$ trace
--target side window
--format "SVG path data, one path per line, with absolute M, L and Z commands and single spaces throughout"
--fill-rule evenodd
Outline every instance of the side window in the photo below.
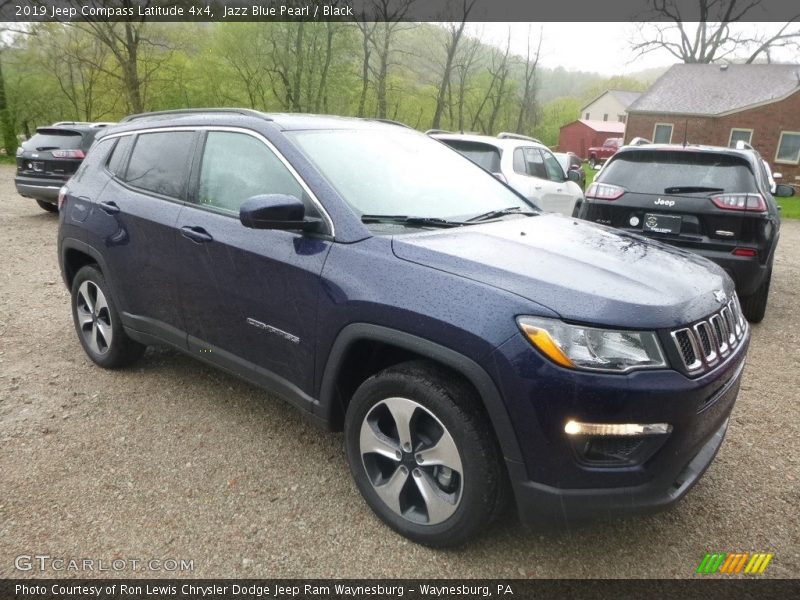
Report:
M 548 179 L 555 182 L 562 182 L 566 179 L 563 168 L 553 154 L 547 151 L 541 151 L 544 159 L 544 163 Z
M 120 177 L 124 174 L 123 170 L 126 164 L 129 153 L 133 143 L 133 136 L 129 135 L 118 138 L 117 143 L 112 152 L 107 162 L 107 170 L 115 176 Z
M 114 144 L 114 139 L 100 140 L 91 147 L 86 157 L 83 161 L 72 179 L 74 182 L 79 183 L 87 172 L 93 169 L 94 166 L 103 163 L 107 154 Z
M 188 131 L 172 132 L 138 134 L 124 179 L 130 185 L 166 196 L 180 198 L 184 195 L 195 133 Z
M 208 132 L 202 160 L 198 193 L 198 204 L 212 207 L 238 216 L 240 205 L 253 196 L 263 194 L 285 194 L 294 196 L 303 201 L 308 215 L 317 216 L 317 212 L 298 181 L 276 155 L 261 141 L 250 135 L 232 132 Z
M 524 148 L 524 153 L 527 170 L 527 174 L 531 176 L 543 179 L 548 179 L 547 171 L 545 167 L 542 155 L 538 148 Z
M 524 153 L 522 148 L 518 148 L 514 150 L 513 161 L 513 168 L 516 173 L 524 175 L 528 175 L 527 168 Z

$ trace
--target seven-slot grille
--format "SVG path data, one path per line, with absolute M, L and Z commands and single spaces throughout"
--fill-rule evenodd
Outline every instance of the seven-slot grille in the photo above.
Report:
M 747 323 L 741 310 L 736 294 L 721 310 L 704 320 L 687 327 L 672 331 L 671 336 L 686 369 L 690 374 L 695 375 L 709 370 L 728 357 L 743 339 L 747 330 Z

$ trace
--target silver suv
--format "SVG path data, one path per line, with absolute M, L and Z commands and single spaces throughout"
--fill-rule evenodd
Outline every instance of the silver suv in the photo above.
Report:
M 438 131 L 428 131 L 429 135 L 451 147 L 500 179 L 546 212 L 554 212 L 569 216 L 575 216 L 585 197 L 577 181 L 579 173 L 565 173 L 558 160 L 549 149 L 536 139 L 512 133 L 501 133 L 496 137 L 474 134 L 461 134 Z

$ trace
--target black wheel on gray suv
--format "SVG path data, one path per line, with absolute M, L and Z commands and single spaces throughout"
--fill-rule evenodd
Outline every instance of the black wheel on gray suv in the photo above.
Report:
M 764 319 L 767 304 L 769 291 L 771 280 L 772 269 L 771 266 L 766 278 L 752 295 L 740 297 L 740 303 L 742 312 L 747 320 L 752 323 L 759 323 Z
M 369 378 L 358 388 L 349 405 L 345 421 L 345 436 L 348 462 L 357 486 L 373 511 L 395 531 L 419 543 L 436 547 L 452 546 L 464 542 L 489 523 L 502 509 L 505 502 L 507 485 L 500 453 L 480 402 L 472 388 L 447 371 L 425 361 L 414 361 L 391 367 Z
M 126 366 L 138 359 L 145 350 L 145 346 L 136 342 L 127 336 L 123 328 L 106 280 L 100 270 L 94 264 L 80 268 L 73 281 L 71 291 L 73 320 L 80 341 L 87 355 L 98 365 L 105 368 L 118 368 Z
M 37 199 L 36 202 L 39 207 L 48 212 L 54 213 L 58 213 L 58 208 L 57 204 Z

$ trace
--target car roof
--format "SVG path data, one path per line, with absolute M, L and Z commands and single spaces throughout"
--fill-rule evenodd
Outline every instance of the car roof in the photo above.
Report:
M 500 138 L 492 136 L 480 134 L 433 133 L 428 135 L 435 139 L 443 141 L 463 141 L 491 145 L 499 149 L 507 149 L 526 146 L 547 147 L 537 141 L 515 138 Z
M 297 113 L 268 113 L 251 109 L 229 108 L 210 108 L 206 109 L 189 109 L 162 111 L 131 115 L 125 118 L 114 128 L 114 132 L 134 131 L 145 128 L 178 126 L 227 125 L 243 125 L 249 120 L 256 119 L 273 124 L 283 131 L 300 130 L 363 129 L 372 129 L 395 130 L 399 127 L 411 131 L 416 131 L 401 123 L 385 119 L 376 119 Z
M 700 152 L 714 154 L 725 154 L 738 156 L 752 162 L 755 158 L 760 160 L 760 155 L 754 149 L 740 149 L 728 147 L 696 144 L 647 144 L 635 146 L 627 145 L 620 148 L 616 154 L 618 156 L 633 152 L 641 153 L 646 152 L 651 152 L 656 153 L 670 151 L 681 151 Z

